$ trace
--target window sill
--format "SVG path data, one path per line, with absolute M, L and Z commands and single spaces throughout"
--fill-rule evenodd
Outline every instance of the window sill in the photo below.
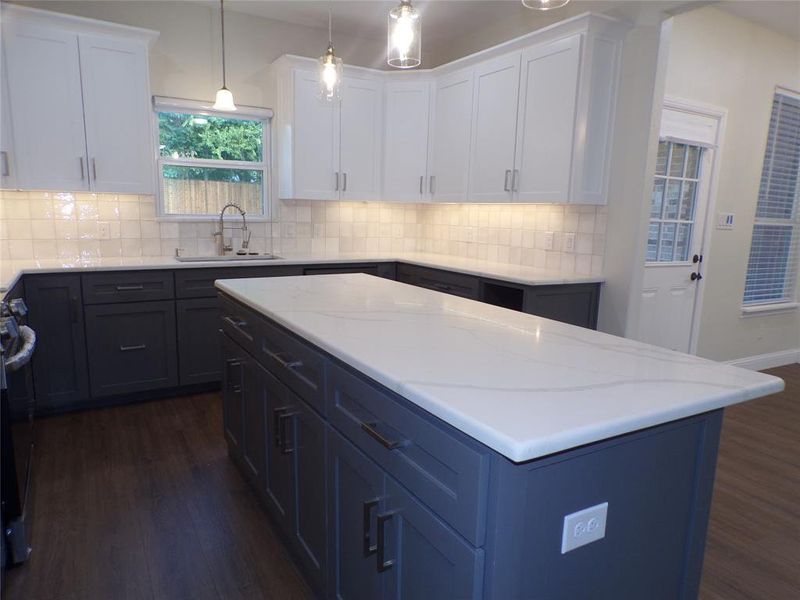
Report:
M 742 306 L 741 310 L 743 318 L 748 317 L 764 316 L 791 312 L 800 308 L 800 303 L 796 302 L 785 302 L 781 303 L 777 303 L 757 305 Z

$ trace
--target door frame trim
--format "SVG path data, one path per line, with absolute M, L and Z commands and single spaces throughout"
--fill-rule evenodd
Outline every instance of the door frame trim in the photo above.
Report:
M 662 110 L 666 109 L 704 117 L 714 120 L 717 124 L 715 141 L 708 183 L 708 197 L 706 201 L 706 216 L 701 239 L 701 246 L 704 264 L 708 264 L 707 260 L 711 250 L 711 243 L 719 180 L 719 166 L 721 157 L 728 112 L 725 108 L 672 96 L 665 95 L 662 105 Z M 705 284 L 699 284 L 695 298 L 690 333 L 689 352 L 693 355 L 697 353 L 698 337 L 705 292 Z

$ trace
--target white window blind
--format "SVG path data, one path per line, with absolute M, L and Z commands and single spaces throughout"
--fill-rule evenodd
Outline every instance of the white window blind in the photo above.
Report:
M 778 91 L 774 98 L 752 239 L 743 301 L 746 305 L 794 302 L 798 268 L 798 238 L 800 234 L 800 220 L 798 216 L 798 196 L 800 192 L 800 96 Z

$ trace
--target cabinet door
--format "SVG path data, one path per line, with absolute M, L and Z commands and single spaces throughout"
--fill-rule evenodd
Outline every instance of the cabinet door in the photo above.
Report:
M 461 202 L 466 201 L 470 167 L 470 149 L 473 97 L 473 70 L 469 68 L 447 75 L 439 79 L 437 83 L 435 105 L 432 162 L 429 172 L 430 176 L 429 189 L 432 201 Z
M 378 567 L 386 574 L 387 600 L 437 600 L 442 598 L 477 599 L 482 597 L 483 587 L 483 550 L 474 548 L 419 503 L 405 489 L 388 479 L 386 509 L 377 516 L 377 555 Z
M 79 275 L 27 276 L 25 283 L 25 296 L 29 309 L 28 323 L 37 332 L 37 345 L 33 358 L 34 387 L 38 410 L 48 412 L 66 408 L 89 398 L 89 384 L 80 280 Z
M 519 88 L 520 51 L 481 63 L 475 67 L 475 83 L 472 134 L 469 200 L 473 202 L 509 202 L 512 198 L 512 191 Z
M 261 369 L 261 373 L 266 409 L 266 465 L 265 488 L 268 501 L 279 524 L 289 534 L 292 528 L 294 493 L 294 456 L 291 449 L 294 442 L 292 438 L 292 423 L 297 410 L 297 401 L 291 391 L 266 370 Z
M 243 383 L 243 363 L 246 359 L 246 352 L 229 338 L 223 334 L 219 334 L 222 342 L 224 360 L 223 371 L 223 386 L 222 390 L 223 404 L 223 424 L 225 437 L 230 449 L 235 452 L 241 453 L 243 436 L 243 396 L 244 392 Z
M 526 49 L 522 56 L 522 76 L 516 158 L 518 177 L 516 182 L 517 200 L 521 202 L 565 202 L 569 200 L 574 134 L 575 130 L 581 35 L 571 37 Z
M 266 485 L 266 400 L 267 390 L 264 384 L 263 371 L 253 358 L 245 357 L 241 362 L 242 413 L 243 417 L 242 434 L 243 439 L 241 444 L 242 455 L 249 479 L 262 491 Z
M 3 26 L 3 46 L 7 70 L 10 102 L 13 113 L 13 137 L 15 144 L 17 185 L 22 188 L 79 191 L 89 189 L 84 126 L 80 68 L 77 36 L 73 33 L 32 24 L 9 22 Z
M 341 105 L 340 142 L 341 200 L 380 200 L 381 145 L 383 121 L 382 116 L 382 86 L 380 82 L 355 78 L 344 78 Z
M 175 306 L 173 301 L 126 303 L 85 306 L 87 346 L 90 363 L 90 381 L 93 398 L 173 387 L 178 386 L 178 374 L 175 320 Z
M 6 60 L 4 54 L 0 59 L 0 95 L 0 188 L 16 188 L 16 156 L 14 151 L 13 128 L 10 103 L 8 90 Z
M 338 137 L 338 127 L 333 116 L 338 116 L 338 105 L 320 100 L 318 91 L 319 87 L 318 76 L 312 72 L 296 70 L 293 73 L 293 140 L 292 155 L 289 159 L 292 166 L 291 178 L 293 183 L 290 197 L 296 199 L 319 200 L 336 200 L 339 196 L 337 177 L 339 170 Z
M 177 300 L 177 317 L 178 351 L 180 359 L 179 377 L 181 385 L 221 381 L 222 376 L 221 369 L 221 347 L 217 333 L 220 328 L 221 311 L 217 297 Z
M 288 451 L 294 454 L 296 490 L 294 536 L 299 555 L 307 575 L 315 580 L 316 588 L 323 589 L 326 570 L 327 537 L 325 469 L 326 461 L 326 432 L 324 423 L 316 413 L 302 402 L 298 402 L 296 414 L 291 423 L 291 435 L 285 443 Z
M 378 600 L 384 596 L 383 582 L 384 578 L 377 568 L 376 556 L 377 552 L 377 514 L 383 509 L 384 473 L 371 461 L 334 430 L 329 429 L 329 472 L 328 479 L 329 501 L 330 560 L 329 583 L 333 596 L 338 599 L 349 600 Z
M 429 119 L 430 82 L 407 82 L 387 83 L 385 87 L 386 104 L 384 146 L 383 188 L 382 200 L 418 202 L 428 197 L 427 172 Z
M 79 39 L 81 72 L 89 168 L 92 189 L 97 192 L 137 193 L 152 194 L 154 181 L 152 167 L 154 161 L 147 56 L 146 46 L 140 43 L 97 36 L 81 35 Z

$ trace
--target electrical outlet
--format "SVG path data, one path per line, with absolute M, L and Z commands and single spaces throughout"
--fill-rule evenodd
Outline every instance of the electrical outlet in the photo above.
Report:
M 551 231 L 549 231 L 544 233 L 544 250 L 552 250 L 554 246 L 554 233 Z
M 575 248 L 575 233 L 571 232 L 564 234 L 564 252 L 574 252 Z
M 110 223 L 106 222 L 98 222 L 98 239 L 106 240 L 110 238 Z
M 576 512 L 565 516 L 563 526 L 561 553 L 564 554 L 577 548 L 596 541 L 605 537 L 608 502 L 600 504 Z

